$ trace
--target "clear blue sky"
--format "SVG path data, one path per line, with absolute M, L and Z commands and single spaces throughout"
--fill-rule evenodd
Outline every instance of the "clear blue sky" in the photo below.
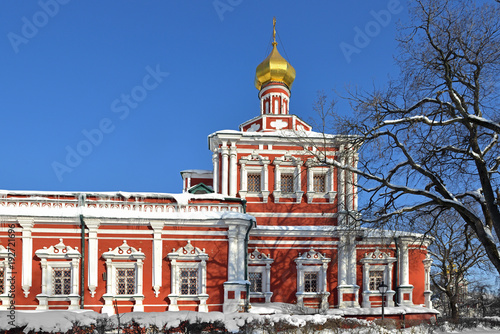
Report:
M 318 91 L 343 90 L 346 85 L 357 85 L 367 88 L 386 83 L 389 74 L 398 74 L 394 65 L 396 22 L 407 18 L 405 1 L 390 0 L 322 1 L 307 2 L 232 0 L 205 1 L 59 0 L 24 1 L 2 0 L 0 4 L 0 118 L 0 189 L 25 190 L 182 192 L 180 171 L 186 169 L 212 169 L 211 153 L 208 149 L 207 135 L 218 130 L 238 129 L 238 125 L 259 114 L 259 103 L 253 82 L 256 67 L 270 52 L 273 15 L 277 18 L 279 52 L 296 68 L 297 76 L 292 89 L 290 111 L 307 121 L 313 116 L 312 107 Z M 357 50 L 346 57 L 348 44 Z M 80 158 L 68 157 L 69 151 L 79 153 Z M 370 33 L 364 39 L 358 36 L 360 30 Z M 348 105 L 342 104 L 342 112 L 349 113 Z

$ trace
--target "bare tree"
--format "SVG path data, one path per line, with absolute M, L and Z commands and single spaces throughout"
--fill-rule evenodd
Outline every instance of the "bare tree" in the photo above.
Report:
M 408 26 L 400 28 L 399 44 L 400 52 L 396 59 L 401 68 L 401 78 L 390 81 L 386 88 L 373 91 L 350 90 L 348 97 L 355 111 L 350 117 L 335 115 L 336 131 L 350 136 L 344 145 L 361 146 L 359 166 L 342 164 L 340 159 L 326 162 L 360 175 L 360 191 L 365 193 L 366 202 L 360 209 L 364 220 L 376 226 L 399 219 L 409 212 L 442 209 L 453 210 L 464 222 L 462 233 L 472 231 L 483 247 L 489 260 L 500 274 L 499 238 L 500 234 L 499 186 L 500 147 L 499 143 L 500 125 L 500 97 L 500 6 L 494 2 L 453 0 L 414 0 L 410 6 L 410 21 Z
M 471 281 L 471 277 L 475 270 L 491 270 L 491 265 L 488 261 L 484 249 L 475 237 L 473 232 L 462 220 L 455 211 L 436 209 L 430 213 L 426 212 L 421 214 L 412 215 L 412 219 L 418 220 L 421 227 L 420 231 L 428 234 L 433 238 L 433 242 L 429 247 L 428 251 L 432 255 L 433 263 L 431 274 L 434 290 L 441 295 L 441 301 L 445 310 L 449 310 L 448 316 L 457 321 L 460 316 L 459 308 L 467 303 L 468 286 Z

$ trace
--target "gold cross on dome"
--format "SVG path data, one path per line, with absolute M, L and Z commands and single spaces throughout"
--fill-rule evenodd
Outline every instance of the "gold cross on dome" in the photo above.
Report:
M 277 18 L 273 17 L 273 43 L 276 43 L 276 19 Z

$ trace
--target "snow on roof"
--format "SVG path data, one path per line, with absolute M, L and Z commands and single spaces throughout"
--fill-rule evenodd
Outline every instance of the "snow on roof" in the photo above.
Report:
M 212 170 L 208 170 L 194 169 L 190 169 L 186 170 L 183 170 L 179 173 L 181 173 L 181 175 L 185 173 L 197 174 L 198 175 L 213 174 Z
M 331 139 L 341 139 L 356 138 L 356 136 L 351 135 L 347 135 L 329 134 L 320 132 L 310 131 L 297 131 L 286 129 L 272 132 L 246 132 L 234 130 L 223 130 L 217 131 L 213 133 L 208 136 L 209 138 L 218 134 L 235 135 L 254 137 L 291 137 L 299 139 L 302 138 L 322 139 L 326 138 Z

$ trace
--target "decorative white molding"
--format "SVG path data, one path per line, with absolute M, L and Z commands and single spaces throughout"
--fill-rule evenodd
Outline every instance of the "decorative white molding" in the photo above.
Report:
M 292 154 L 287 153 L 281 157 L 274 158 L 273 164 L 275 165 L 274 175 L 275 173 L 274 188 L 273 195 L 275 203 L 279 203 L 281 198 L 287 198 L 291 197 L 296 199 L 296 203 L 301 203 L 302 197 L 304 193 L 301 188 L 301 168 L 303 164 L 302 160 L 291 155 Z M 293 175 L 293 193 L 289 194 L 284 194 L 281 188 L 281 175 L 286 173 Z
M 305 164 L 307 168 L 307 191 L 306 195 L 308 203 L 312 203 L 314 198 L 327 198 L 329 203 L 333 203 L 337 196 L 337 192 L 334 186 L 334 167 L 322 164 L 319 163 L 316 158 L 309 158 Z M 325 192 L 314 192 L 314 175 L 325 175 Z
M 261 126 L 260 124 L 256 123 L 252 124 L 247 130 L 247 132 L 256 132 L 260 130 Z
M 185 246 L 175 250 L 175 248 L 166 256 L 171 262 L 171 292 L 168 296 L 171 302 L 168 311 L 179 311 L 178 304 L 178 299 L 191 300 L 197 300 L 199 303 L 198 308 L 198 312 L 208 312 L 208 306 L 206 303 L 209 296 L 206 292 L 206 283 L 207 275 L 206 262 L 209 258 L 205 251 L 193 246 L 190 240 Z M 197 295 L 182 295 L 180 289 L 180 270 L 184 268 L 189 269 L 197 269 Z
M 270 303 L 273 293 L 270 288 L 270 284 L 271 276 L 270 272 L 271 270 L 271 264 L 275 261 L 270 256 L 260 252 L 257 247 L 253 252 L 248 254 L 248 273 L 262 273 L 262 292 L 250 292 L 250 297 L 259 298 L 264 297 L 266 303 Z
M 106 282 L 107 291 L 103 296 L 105 303 L 102 309 L 102 313 L 106 313 L 110 315 L 114 314 L 113 300 L 129 300 L 134 302 L 133 311 L 144 312 L 144 307 L 143 302 L 144 298 L 143 291 L 143 260 L 146 258 L 140 247 L 138 250 L 128 245 L 125 239 L 122 244 L 114 249 L 109 248 L 107 252 L 103 253 L 102 257 L 106 260 L 107 275 Z M 116 269 L 135 269 L 135 293 L 132 295 L 128 294 L 118 295 L 116 289 Z
M 371 306 L 370 296 L 382 296 L 378 290 L 370 290 L 369 286 L 370 272 L 376 271 L 383 272 L 383 282 L 389 287 L 387 292 L 385 295 L 385 306 L 391 307 L 394 306 L 394 299 L 395 291 L 393 290 L 392 275 L 393 262 L 396 262 L 396 258 L 387 253 L 381 252 L 379 248 L 374 251 L 369 253 L 365 253 L 365 255 L 360 261 L 363 265 L 363 308 L 370 308 Z
M 249 196 L 261 197 L 264 203 L 267 203 L 269 195 L 268 182 L 268 166 L 270 163 L 270 158 L 261 156 L 255 153 L 251 153 L 253 154 L 243 157 L 239 161 L 240 167 L 240 189 L 239 193 L 240 197 L 244 199 Z M 248 172 L 259 173 L 261 177 L 261 191 L 256 193 L 249 193 L 248 191 L 247 182 Z
M 304 298 L 320 298 L 320 310 L 327 310 L 329 307 L 328 298 L 331 292 L 328 292 L 327 275 L 328 263 L 332 260 L 326 257 L 326 254 L 322 254 L 311 248 L 308 252 L 300 254 L 294 261 L 297 263 L 297 291 L 296 295 L 297 299 L 297 305 L 304 306 Z M 318 272 L 317 283 L 317 292 L 305 292 L 305 274 L 308 272 Z
M 77 247 L 73 248 L 64 244 L 63 239 L 59 239 L 59 243 L 48 248 L 44 247 L 36 251 L 35 255 L 41 259 L 42 277 L 41 276 L 42 282 L 41 293 L 36 296 L 39 303 L 36 309 L 39 310 L 45 310 L 49 309 L 48 302 L 54 300 L 65 300 L 70 302 L 68 309 L 78 309 L 80 297 L 79 292 L 79 268 L 81 255 Z M 71 289 L 70 294 L 55 294 L 53 283 L 54 268 L 69 268 L 71 271 Z
M 270 123 L 271 127 L 276 128 L 274 129 L 280 130 L 287 127 L 288 126 L 288 122 L 286 122 L 280 119 L 273 121 Z

